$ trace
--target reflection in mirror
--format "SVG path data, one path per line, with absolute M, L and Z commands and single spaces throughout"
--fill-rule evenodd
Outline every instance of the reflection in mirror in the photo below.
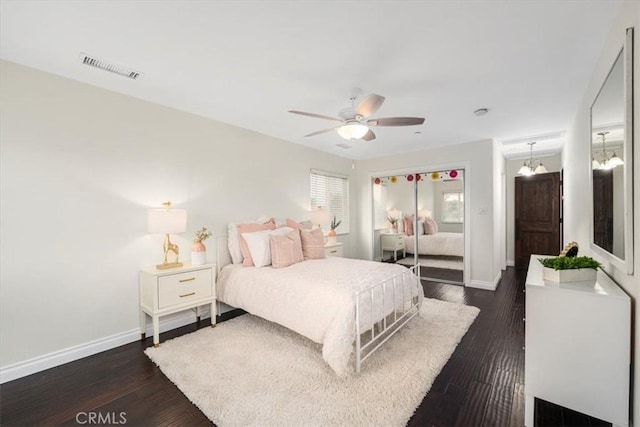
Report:
M 420 265 L 421 278 L 448 283 L 464 284 L 464 169 L 451 169 L 451 170 L 414 173 L 404 175 L 376 177 L 372 179 L 374 239 L 374 252 L 383 262 L 394 262 L 407 265 Z
M 624 189 L 623 181 L 624 171 L 624 156 L 622 148 L 624 140 L 624 101 L 623 56 L 621 52 L 618 56 L 608 76 L 591 109 L 592 137 L 593 229 L 593 241 L 595 245 L 619 258 L 624 261 L 624 207 L 623 203 Z
M 605 256 L 615 265 L 631 274 L 632 270 L 632 196 L 631 192 L 632 172 L 632 159 L 630 155 L 632 148 L 631 116 L 632 104 L 630 91 L 632 74 L 631 66 L 631 33 L 628 29 L 625 46 L 618 56 L 591 107 L 591 120 L 592 218 L 592 244 L 595 250 Z

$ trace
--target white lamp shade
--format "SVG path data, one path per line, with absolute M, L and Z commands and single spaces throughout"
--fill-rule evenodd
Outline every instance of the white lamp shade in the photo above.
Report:
M 182 233 L 186 232 L 187 220 L 187 214 L 185 210 L 149 209 L 148 214 L 147 229 L 148 233 L 157 234 Z
M 369 131 L 368 127 L 359 123 L 347 123 L 336 130 L 340 136 L 348 140 L 356 140 L 361 138 Z
M 535 174 L 547 173 L 548 172 L 545 166 L 541 163 L 540 163 L 535 170 Z
M 612 158 L 611 156 L 611 159 L 609 159 L 610 168 L 615 168 L 615 167 L 623 165 L 625 163 L 616 155 L 615 151 Z
M 313 225 L 324 225 L 329 224 L 330 220 L 329 216 L 329 212 L 322 208 L 316 208 L 318 209 L 313 209 L 311 212 L 310 219 Z
M 518 171 L 517 174 L 524 176 L 529 176 L 533 174 L 533 172 L 529 166 L 525 163 Z

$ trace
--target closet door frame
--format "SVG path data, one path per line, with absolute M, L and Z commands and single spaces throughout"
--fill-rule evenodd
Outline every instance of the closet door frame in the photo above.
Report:
M 463 278 L 464 286 L 469 286 L 471 272 L 470 253 L 472 230 L 470 216 L 472 207 L 471 192 L 471 166 L 469 161 L 461 161 L 457 162 L 432 164 L 403 168 L 383 170 L 369 173 L 368 185 L 369 225 L 369 260 L 375 260 L 375 240 L 374 217 L 373 180 L 377 177 L 381 177 L 402 175 L 454 169 L 463 169 L 464 171 L 464 236 L 464 257 L 463 261 L 464 265 Z M 414 216 L 417 222 L 417 186 L 414 180 Z

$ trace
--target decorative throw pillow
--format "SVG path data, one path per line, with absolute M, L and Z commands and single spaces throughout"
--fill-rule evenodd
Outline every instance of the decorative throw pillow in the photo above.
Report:
M 409 215 L 411 216 L 405 216 L 404 219 L 404 225 L 405 235 L 410 236 L 414 235 L 413 227 L 414 215 Z
M 320 259 L 325 258 L 324 237 L 321 229 L 318 228 L 313 230 L 300 230 L 302 249 L 304 259 Z
M 294 229 L 287 227 L 281 227 L 274 230 L 265 230 L 242 234 L 242 236 L 246 242 L 250 252 L 253 262 L 256 267 L 261 267 L 271 265 L 270 235 L 284 235 L 290 233 Z
M 271 220 L 269 222 L 262 224 L 249 223 L 241 224 L 237 225 L 238 234 L 240 235 L 239 242 L 242 255 L 243 259 L 242 264 L 245 266 L 253 266 L 254 264 L 252 259 L 251 254 L 246 241 L 241 234 L 254 232 L 264 230 L 271 230 L 275 229 L 275 221 Z
M 426 235 L 430 235 L 438 233 L 437 232 L 437 225 L 435 221 L 431 218 L 426 218 L 424 222 L 424 231 Z
M 311 221 L 306 221 L 298 222 L 294 220 L 287 218 L 286 222 L 286 226 L 289 227 L 300 230 L 311 230 L 313 227 Z
M 283 268 L 304 260 L 301 243 L 299 230 L 295 230 L 283 236 L 270 236 L 270 243 L 272 262 L 272 268 Z
M 240 246 L 240 237 L 238 233 L 237 227 L 240 222 L 233 222 L 228 224 L 227 228 L 228 242 L 228 247 L 233 264 L 238 264 L 243 262 L 243 258 Z M 264 215 L 254 221 L 246 221 L 242 223 L 248 223 L 263 224 L 273 219 Z
M 417 227 L 416 232 L 415 234 L 419 236 L 424 234 L 424 221 L 423 221 L 419 219 L 417 223 Z

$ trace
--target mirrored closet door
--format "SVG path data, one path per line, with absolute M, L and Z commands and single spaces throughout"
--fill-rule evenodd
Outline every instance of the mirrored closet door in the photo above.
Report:
M 399 175 L 380 176 L 372 178 L 373 210 L 373 224 L 374 258 L 384 262 L 392 262 L 410 266 L 419 265 L 421 278 L 439 282 L 464 284 L 464 209 L 464 169 L 453 169 L 448 170 L 421 172 Z

